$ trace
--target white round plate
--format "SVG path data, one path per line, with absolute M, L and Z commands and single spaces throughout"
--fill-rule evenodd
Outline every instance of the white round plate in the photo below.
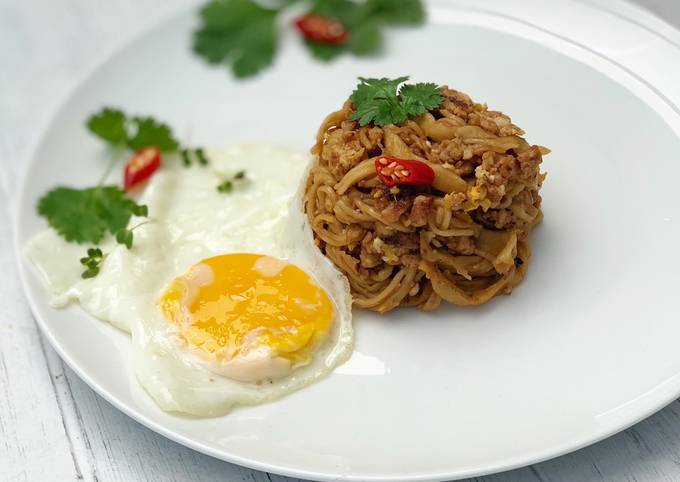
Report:
M 56 184 L 86 185 L 97 179 L 104 166 L 102 145 L 84 130 L 84 119 L 103 105 L 119 106 L 133 113 L 152 114 L 167 121 L 196 143 L 215 146 L 259 140 L 308 149 L 321 120 L 350 94 L 358 77 L 411 75 L 413 80 L 448 84 L 511 115 L 531 141 L 554 149 L 543 165 L 549 174 L 543 190 L 545 221 L 532 236 L 534 252 L 528 277 L 513 294 L 472 309 L 446 307 L 432 314 L 403 309 L 383 317 L 355 309 L 356 351 L 352 359 L 327 379 L 272 404 L 235 410 L 221 419 L 194 419 L 161 412 L 134 380 L 129 363 L 127 336 L 75 309 L 51 310 L 47 293 L 24 258 L 20 260 L 26 292 L 41 329 L 60 355 L 91 387 L 125 413 L 163 435 L 202 452 L 244 466 L 303 478 L 331 480 L 445 480 L 501 471 L 564 454 L 615 433 L 648 416 L 680 395 L 680 308 L 676 300 L 680 281 L 680 223 L 677 180 L 680 176 L 680 34 L 656 18 L 622 2 L 488 0 L 479 9 L 477 0 L 428 1 L 430 22 L 424 29 L 390 30 L 385 55 L 374 59 L 345 58 L 324 66 L 312 60 L 292 32 L 288 32 L 274 67 L 253 80 L 235 81 L 225 69 L 209 67 L 190 52 L 190 33 L 196 24 L 195 12 L 186 12 L 158 26 L 100 65 L 69 97 L 46 130 L 28 167 L 17 214 L 17 249 L 46 225 L 33 209 L 39 196 Z

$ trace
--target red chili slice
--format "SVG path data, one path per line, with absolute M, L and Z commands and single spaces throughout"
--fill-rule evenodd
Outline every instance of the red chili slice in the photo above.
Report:
M 375 161 L 375 168 L 379 178 L 383 183 L 389 187 L 400 185 L 430 185 L 434 182 L 435 176 L 434 170 L 424 162 L 416 160 L 406 160 L 385 156 L 380 156 Z
M 335 45 L 339 45 L 345 43 L 348 39 L 349 35 L 343 24 L 331 18 L 319 15 L 309 14 L 295 19 L 295 24 L 306 39 L 316 42 Z
M 161 153 L 159 149 L 155 147 L 147 147 L 136 151 L 130 158 L 125 167 L 124 174 L 124 185 L 126 191 L 151 177 L 154 172 L 160 167 L 161 161 Z

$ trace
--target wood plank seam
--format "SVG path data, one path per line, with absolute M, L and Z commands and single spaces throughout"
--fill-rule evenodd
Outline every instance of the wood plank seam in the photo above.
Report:
M 41 351 L 44 357 L 46 366 L 61 418 L 67 438 L 70 452 L 75 467 L 77 479 L 84 480 L 87 476 L 88 480 L 98 481 L 91 445 L 83 425 L 78 406 L 73 396 L 69 380 L 65 375 L 63 362 L 55 352 L 47 344 L 41 332 L 39 336 Z M 79 433 L 83 447 L 78 447 L 78 438 L 74 432 Z M 59 388 L 60 382 L 64 387 L 64 395 Z M 87 466 L 87 472 L 83 473 L 82 466 Z M 35 318 L 31 316 L 32 322 L 37 325 Z M 66 406 L 71 407 L 69 411 Z
M 0 296 L 3 300 L 2 318 L 0 322 L 2 337 L 0 344 L 0 387 L 6 391 L 3 396 L 7 404 L 0 418 L 0 433 L 4 442 L 1 453 L 8 454 L 7 458 L 0 456 L 0 480 L 35 480 L 51 472 L 54 479 L 76 476 L 77 470 L 75 462 L 68 452 L 68 436 L 63 426 L 64 420 L 57 411 L 57 401 L 50 380 L 45 380 L 47 366 L 45 357 L 40 350 L 40 335 L 37 326 L 32 320 L 19 287 L 13 250 L 10 222 L 13 203 L 10 198 L 12 185 L 12 171 L 2 169 L 0 173 L 0 253 L 0 261 L 5 275 L 4 282 L 0 283 Z M 47 411 L 27 412 L 27 408 L 37 402 L 52 407 Z M 47 465 L 41 468 L 34 463 L 34 457 L 54 463 L 60 462 L 58 466 Z M 19 371 L 30 367 L 39 370 L 40 376 L 35 372 L 25 374 Z M 29 396 L 38 392 L 35 399 L 18 399 L 17 395 Z M 27 438 L 27 434 L 43 438 L 39 441 Z M 0 149 L 0 158 L 12 158 L 7 155 Z M 16 458 L 8 460 L 11 454 L 17 454 Z M 33 383 L 44 381 L 40 386 Z M 0 148 L 4 149 L 6 145 L 2 143 Z M 22 344 L 13 346 L 17 342 Z

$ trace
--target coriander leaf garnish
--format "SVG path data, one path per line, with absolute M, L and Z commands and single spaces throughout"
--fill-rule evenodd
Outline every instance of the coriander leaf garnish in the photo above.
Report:
M 217 187 L 217 191 L 221 193 L 228 193 L 232 191 L 233 189 L 233 181 L 228 179 L 229 180 L 225 180 L 218 185 Z
M 310 13 L 339 21 L 348 32 L 348 41 L 340 44 L 328 44 L 306 39 L 305 44 L 313 55 L 322 60 L 328 61 L 348 51 L 358 56 L 373 55 L 381 49 L 383 37 L 381 27 L 383 23 L 381 17 L 380 8 L 373 8 L 371 0 L 361 3 L 348 0 L 316 0 Z
M 132 136 L 128 139 L 127 144 L 130 149 L 137 150 L 147 147 L 156 147 L 164 152 L 172 152 L 177 150 L 179 143 L 173 136 L 172 130 L 169 126 L 150 117 L 135 117 L 131 120 L 135 130 Z
M 125 245 L 128 249 L 132 249 L 133 237 L 133 233 L 131 229 L 123 228 L 116 233 L 116 239 L 117 243 Z
M 343 54 L 346 50 L 345 46 L 320 43 L 309 40 L 305 40 L 305 44 L 312 55 L 319 60 L 326 62 L 330 61 Z
M 377 97 L 382 98 L 392 97 L 396 98 L 399 85 L 407 81 L 409 79 L 408 75 L 394 79 L 382 78 L 367 78 L 359 77 L 360 82 L 357 86 L 352 95 L 352 99 L 355 104 L 370 101 Z
M 194 33 L 194 51 L 212 64 L 229 64 L 237 77 L 247 77 L 255 74 L 272 63 L 276 47 L 277 34 L 275 21 L 278 11 L 265 8 L 250 0 L 212 0 L 201 9 L 202 27 Z
M 352 117 L 353 120 L 358 120 L 362 126 L 374 121 L 375 125 L 398 124 L 407 120 L 407 114 L 400 102 L 398 95 L 398 86 L 409 78 L 407 77 L 400 77 L 396 79 L 392 79 L 382 78 L 378 79 L 370 78 L 368 79 L 359 77 L 360 83 L 352 94 L 351 98 L 355 106 L 355 111 Z
M 115 165 L 118 155 L 111 159 L 109 168 L 96 186 L 80 189 L 60 186 L 51 190 L 39 200 L 37 208 L 39 214 L 47 219 L 48 224 L 68 242 L 99 244 L 106 234 L 112 234 L 118 243 L 131 250 L 134 238 L 133 231 L 150 220 L 142 222 L 128 229 L 131 217 L 148 217 L 148 206 L 138 204 L 119 187 L 103 185 L 104 181 Z M 151 117 L 127 116 L 122 110 L 106 107 L 88 118 L 86 125 L 92 133 L 116 148 L 128 148 L 135 151 L 125 167 L 124 178 L 125 189 L 129 189 L 150 177 L 160 165 L 161 151 L 170 152 L 179 150 L 179 143 L 174 137 L 170 127 Z M 99 273 L 101 264 L 106 257 L 99 248 L 90 248 L 80 262 L 86 269 L 82 274 L 83 278 L 93 278 Z M 200 148 L 199 162 L 203 164 L 208 162 Z M 183 156 L 187 153 L 187 149 L 182 149 Z
M 208 161 L 202 148 L 199 148 L 195 150 L 195 154 L 199 163 L 200 164 L 204 166 L 208 165 Z
M 141 217 L 147 217 L 148 215 L 148 206 L 146 205 L 139 205 L 135 204 L 135 205 L 131 207 L 131 211 L 134 216 Z
M 183 164 L 186 168 L 192 166 L 194 161 L 198 162 L 202 166 L 207 166 L 209 163 L 209 161 L 205 154 L 204 148 L 189 149 L 191 148 L 183 148 L 180 152 Z
M 101 265 L 108 255 L 109 253 L 104 254 L 100 248 L 89 248 L 87 252 L 87 256 L 80 259 L 80 263 L 87 268 L 81 275 L 83 279 L 95 278 L 99 273 L 101 268 Z M 133 231 L 142 226 L 152 221 L 148 220 L 138 224 L 131 228 L 122 228 L 115 234 L 115 238 L 118 244 L 124 245 L 127 249 L 131 249 L 132 247 L 134 236 Z M 146 206 L 138 206 L 142 208 Z
M 381 18 L 385 23 L 393 25 L 417 25 L 422 23 L 425 19 L 425 12 L 421 0 L 401 0 L 397 1 L 391 0 L 367 0 L 366 7 L 370 12 L 371 16 Z
M 377 54 L 383 45 L 383 27 L 393 25 L 412 26 L 422 24 L 426 18 L 422 0 L 296 0 L 268 1 L 274 8 L 266 8 L 254 0 L 211 0 L 201 10 L 201 27 L 193 34 L 194 51 L 209 63 L 229 65 L 236 77 L 246 77 L 256 74 L 273 62 L 279 38 L 276 16 L 291 4 L 306 4 L 308 9 L 307 13 L 297 18 L 295 24 L 302 35 L 305 45 L 313 56 L 323 61 L 330 61 L 345 53 L 361 56 Z
M 147 214 L 146 206 L 139 205 L 132 200 L 126 197 L 125 192 L 114 186 L 99 186 L 93 188 L 79 189 L 60 187 L 53 189 L 40 199 L 38 205 L 38 213 L 46 218 L 50 226 L 69 242 L 98 244 L 107 232 L 114 234 L 127 226 L 132 215 L 143 216 Z
M 141 222 L 130 228 L 123 228 L 116 232 L 115 237 L 118 244 L 126 245 L 127 249 L 131 249 L 132 247 L 134 237 L 133 232 L 142 226 L 150 223 L 154 220 L 148 219 L 142 222 Z M 142 206 L 140 207 L 146 208 L 146 206 Z
M 109 107 L 105 107 L 98 112 L 90 116 L 85 124 L 92 133 L 116 148 L 126 147 L 134 152 L 130 158 L 125 168 L 125 188 L 128 190 L 145 181 L 160 167 L 162 159 L 161 154 L 175 152 L 179 150 L 183 161 L 186 166 L 191 165 L 190 153 L 194 153 L 199 163 L 207 166 L 208 161 L 201 149 L 194 149 L 180 148 L 180 143 L 174 136 L 172 129 L 166 124 L 150 116 L 128 116 L 122 110 Z M 103 183 L 115 166 L 117 156 L 112 159 L 109 167 L 99 184 Z
M 94 134 L 115 147 L 126 146 L 130 149 L 137 150 L 147 147 L 156 147 L 164 152 L 172 152 L 178 150 L 179 142 L 174 138 L 172 130 L 168 125 L 151 117 L 128 117 L 122 110 L 106 107 L 91 116 L 86 123 L 89 130 Z
M 380 52 L 383 42 L 383 27 L 387 25 L 406 25 L 415 26 L 423 23 L 425 19 L 425 13 L 421 0 L 365 0 L 361 2 L 346 0 L 316 0 L 310 13 L 327 17 L 339 21 L 348 32 L 349 41 L 338 45 L 323 44 L 307 40 L 305 44 L 314 56 L 325 61 L 331 60 L 345 52 L 360 56 L 373 55 Z
M 242 170 L 237 172 L 229 178 L 223 180 L 217 187 L 217 191 L 221 193 L 228 193 L 232 192 L 236 184 L 245 180 L 246 178 L 246 172 Z
M 87 279 L 92 278 L 98 275 L 100 270 L 101 265 L 106 256 L 102 253 L 101 249 L 97 248 L 89 248 L 87 252 L 87 256 L 80 259 L 80 263 L 87 269 L 81 274 L 82 278 Z
M 94 134 L 113 145 L 122 145 L 126 144 L 128 140 L 127 125 L 127 119 L 124 113 L 117 109 L 105 107 L 100 111 L 89 118 L 86 124 L 89 130 Z
M 367 20 L 358 25 L 353 29 L 351 38 L 347 46 L 348 50 L 355 55 L 360 56 L 367 56 L 377 54 L 382 46 L 382 34 L 379 22 L 372 20 Z
M 443 100 L 440 87 L 433 83 L 418 83 L 414 85 L 403 85 L 400 91 L 400 96 L 403 100 L 403 106 L 409 116 L 417 116 L 440 106 Z
M 311 2 L 312 6 L 310 13 L 336 19 L 346 25 L 360 21 L 364 15 L 367 2 L 358 3 L 352 0 L 316 0 Z
M 406 84 L 400 87 L 409 77 L 400 77 L 395 79 L 381 78 L 359 78 L 360 82 L 351 97 L 355 110 L 351 118 L 358 121 L 361 126 L 371 123 L 380 126 L 391 124 L 401 124 L 410 117 L 419 115 L 436 108 L 442 103 L 443 99 L 439 88 L 436 84 L 430 83 Z

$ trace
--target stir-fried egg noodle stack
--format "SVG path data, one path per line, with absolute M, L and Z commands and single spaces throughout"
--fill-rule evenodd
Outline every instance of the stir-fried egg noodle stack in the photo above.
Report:
M 399 306 L 416 306 L 425 310 L 437 309 L 442 299 L 456 305 L 479 305 L 499 294 L 508 293 L 525 277 L 531 250 L 528 234 L 542 219 L 539 190 L 545 176 L 539 168 L 547 148 L 530 144 L 523 138 L 524 132 L 505 115 L 473 102 L 466 94 L 443 87 L 444 102 L 438 109 L 398 126 L 361 126 L 350 119 L 353 109 L 351 101 L 346 102 L 342 109 L 329 115 L 320 127 L 313 152 L 317 157 L 307 179 L 305 208 L 313 228 L 317 245 L 349 279 L 356 305 L 383 313 Z M 380 183 L 373 162 L 381 156 L 424 161 L 435 171 L 435 180 L 431 186 L 400 186 L 390 188 Z

